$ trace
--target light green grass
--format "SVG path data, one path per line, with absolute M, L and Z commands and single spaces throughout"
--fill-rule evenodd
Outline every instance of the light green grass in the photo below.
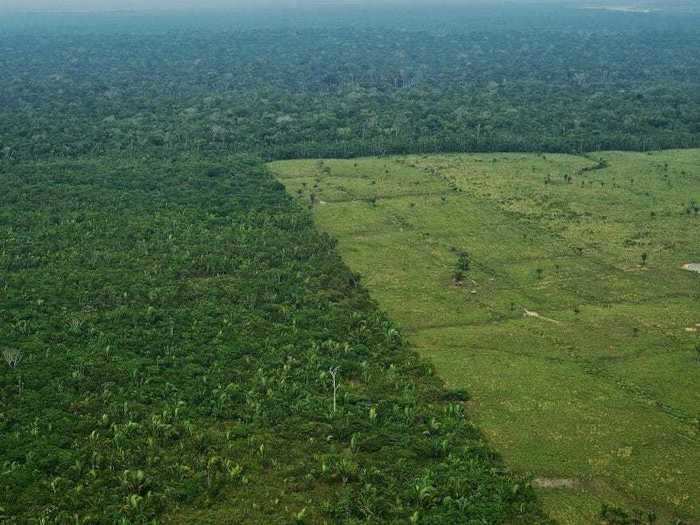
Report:
M 318 226 L 338 239 L 340 251 L 351 268 L 360 273 L 375 299 L 401 326 L 417 348 L 430 359 L 450 386 L 469 389 L 472 416 L 512 467 L 537 477 L 575 480 L 575 488 L 541 489 L 541 495 L 551 515 L 564 523 L 592 523 L 603 502 L 654 510 L 663 518 L 679 517 L 692 523 L 700 520 L 700 363 L 694 349 L 700 342 L 700 332 L 689 331 L 700 321 L 700 276 L 679 269 L 684 262 L 700 262 L 700 218 L 686 212 L 690 201 L 700 202 L 700 150 L 640 154 L 607 152 L 585 156 L 507 154 L 414 156 L 373 159 L 277 162 L 271 167 L 292 195 L 313 206 Z M 458 250 L 468 250 L 473 266 L 460 286 L 452 281 Z M 526 308 L 548 319 L 524 316 Z

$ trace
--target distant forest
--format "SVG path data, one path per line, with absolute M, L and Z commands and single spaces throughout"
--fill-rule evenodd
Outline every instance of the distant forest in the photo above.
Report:
M 554 7 L 492 7 L 435 11 L 363 9 L 177 13 L 0 13 L 0 523 L 66 524 L 245 523 L 258 525 L 387 523 L 432 525 L 549 523 L 529 478 L 508 469 L 467 416 L 465 389 L 445 387 L 436 368 L 421 358 L 363 286 L 363 277 L 344 265 L 333 238 L 315 227 L 312 212 L 293 199 L 264 164 L 263 160 L 431 152 L 509 151 L 560 152 L 700 146 L 700 15 L 679 12 L 629 13 Z M 574 188 L 571 175 L 607 169 L 604 158 L 581 159 L 555 183 L 548 174 L 558 162 L 543 154 L 535 166 L 548 166 L 530 193 L 554 219 L 597 228 L 652 253 L 649 273 L 630 274 L 644 289 L 658 262 L 648 232 L 661 232 L 667 214 L 642 182 L 632 188 L 629 226 L 613 231 L 614 217 L 584 223 L 583 209 L 549 200 L 548 188 Z M 527 247 L 552 239 L 540 223 L 523 213 L 522 231 L 496 232 L 488 245 L 451 248 L 444 286 L 459 294 L 465 273 L 486 263 L 468 258 L 499 244 L 515 258 Z M 647 172 L 670 189 L 674 175 L 676 215 L 687 225 L 697 199 L 686 191 L 688 158 Z M 603 279 L 580 251 L 582 276 L 595 284 L 582 297 L 628 290 Z M 446 210 L 475 205 L 457 198 L 462 188 L 440 184 L 434 196 Z M 599 515 L 609 525 L 643 523 L 606 503 Z M 518 268 L 542 278 L 555 251 L 541 265 L 534 258 Z M 515 319 L 515 289 L 508 314 L 495 307 L 489 316 Z M 632 350 L 660 341 L 642 333 Z M 309 162 L 323 176 L 337 163 Z M 468 227 L 487 228 L 486 215 L 476 215 Z M 653 221 L 657 229 L 633 229 L 634 220 Z M 365 211 L 375 213 L 377 190 L 373 188 Z M 422 228 L 406 244 L 428 242 Z M 393 217 L 372 215 L 402 233 Z M 511 212 L 492 198 L 493 213 Z M 562 351 L 588 366 L 567 344 Z M 576 425 L 599 425 L 589 414 Z M 576 395 L 601 399 L 582 386 Z M 506 348 L 501 362 L 520 358 Z M 390 162 L 374 161 L 388 177 Z M 634 203 L 654 203 L 637 215 Z M 656 482 L 664 476 L 644 464 Z M 317 185 L 307 194 L 313 209 Z
M 543 7 L 503 10 L 470 9 L 436 14 L 410 10 L 405 12 L 349 10 L 305 16 L 294 11 L 271 13 L 143 15 L 16 15 L 3 18 L 0 29 L 0 159 L 35 159 L 104 154 L 170 156 L 185 153 L 255 153 L 269 159 L 328 156 L 337 157 L 391 153 L 467 151 L 520 151 L 575 152 L 608 149 L 645 149 L 700 146 L 700 15 L 664 13 L 626 13 L 565 8 Z

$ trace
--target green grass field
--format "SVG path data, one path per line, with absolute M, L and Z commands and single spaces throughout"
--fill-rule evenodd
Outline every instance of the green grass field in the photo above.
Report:
M 662 521 L 679 518 L 691 523 L 700 522 L 700 389 L 700 275 L 682 269 L 683 263 L 700 262 L 700 150 L 646 153 L 598 153 L 585 156 L 508 154 L 416 156 L 343 160 L 277 162 L 270 165 L 290 193 L 314 208 L 317 225 L 338 239 L 341 255 L 421 353 L 430 358 L 449 386 L 470 391 L 469 412 L 510 466 L 535 477 L 549 514 L 563 523 L 592 523 L 603 503 L 655 511 Z M 471 268 L 456 282 L 455 271 L 460 251 L 470 254 Z

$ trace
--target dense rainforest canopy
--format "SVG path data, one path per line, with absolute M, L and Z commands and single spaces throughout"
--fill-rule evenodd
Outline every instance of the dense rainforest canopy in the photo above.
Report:
M 439 15 L 355 12 L 303 18 L 258 15 L 144 16 L 135 17 L 62 15 L 52 26 L 44 15 L 14 15 L 3 22 L 0 40 L 0 155 L 10 159 L 72 156 L 107 152 L 164 155 L 185 151 L 252 152 L 271 158 L 331 156 L 436 151 L 579 151 L 698 146 L 700 138 L 700 16 L 686 13 L 623 13 L 565 8 L 494 10 L 475 9 Z
M 0 23 L 0 375 L 0 521 L 11 523 L 427 523 L 548 523 L 528 479 L 508 470 L 465 417 L 466 391 L 446 389 L 429 364 L 420 359 L 337 254 L 334 240 L 314 229 L 311 213 L 288 196 L 263 165 L 265 159 L 459 151 L 581 151 L 700 146 L 700 15 L 692 12 L 625 13 L 557 7 L 444 9 L 440 11 L 361 9 L 308 11 L 108 14 L 3 13 Z M 606 523 L 633 523 L 624 511 L 603 508 Z M 465 256 L 458 271 L 467 271 L 471 263 Z
M 334 240 L 315 231 L 310 214 L 295 203 L 255 159 L 228 158 L 218 165 L 205 160 L 134 162 L 107 158 L 101 161 L 23 162 L 0 174 L 4 183 L 0 201 L 0 345 L 9 366 L 0 366 L 0 522 L 29 523 L 39 516 L 46 523 L 175 523 L 357 523 L 376 520 L 405 524 L 410 517 L 427 524 L 457 523 L 466 514 L 476 523 L 544 521 L 524 480 L 507 472 L 463 415 L 464 392 L 444 390 L 429 366 L 408 350 L 396 328 L 376 307 L 336 253 Z M 337 376 L 338 392 L 331 387 L 331 371 Z

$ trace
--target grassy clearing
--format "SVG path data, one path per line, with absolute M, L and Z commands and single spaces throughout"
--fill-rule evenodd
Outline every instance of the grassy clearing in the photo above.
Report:
M 700 423 L 699 359 L 700 281 L 697 274 L 680 269 L 685 262 L 700 262 L 700 149 L 639 154 L 613 152 L 582 156 L 513 154 L 416 156 L 346 160 L 277 162 L 271 166 L 290 193 L 313 207 L 318 226 L 337 238 L 342 256 L 422 354 L 430 358 L 450 386 L 467 388 L 472 395 L 471 413 L 511 465 L 536 477 L 574 482 L 540 491 L 552 516 L 566 523 L 591 523 L 603 502 L 654 510 L 662 518 L 700 519 Z M 456 282 L 455 268 L 460 250 L 470 253 L 471 266 Z

